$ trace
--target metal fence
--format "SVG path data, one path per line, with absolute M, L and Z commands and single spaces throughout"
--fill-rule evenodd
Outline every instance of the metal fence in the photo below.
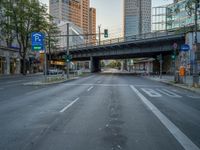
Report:
M 154 39 L 162 37 L 170 36 L 175 35 L 179 35 L 184 33 L 180 32 L 178 33 L 175 31 L 160 31 L 158 32 L 152 32 L 143 34 L 135 35 L 126 37 L 122 37 L 106 40 L 102 40 L 104 41 L 83 44 L 71 46 L 69 47 L 70 51 L 72 51 L 78 49 L 93 48 L 102 46 L 118 44 L 122 43 L 131 42 L 142 40 L 149 39 Z M 63 47 L 58 49 L 60 51 L 65 51 L 66 49 L 66 47 Z

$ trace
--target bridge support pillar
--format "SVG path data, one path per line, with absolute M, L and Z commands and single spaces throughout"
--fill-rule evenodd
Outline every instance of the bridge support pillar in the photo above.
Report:
M 99 58 L 95 57 L 90 57 L 90 62 L 91 60 L 90 64 L 91 64 L 90 70 L 91 68 L 91 73 L 100 72 L 101 70 L 100 66 L 100 62 Z

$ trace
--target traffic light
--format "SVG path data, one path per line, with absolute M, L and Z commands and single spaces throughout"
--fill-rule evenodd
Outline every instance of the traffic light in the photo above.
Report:
M 69 63 L 72 59 L 72 55 L 65 55 L 65 59 L 67 63 L 68 62 Z
M 172 60 L 175 60 L 176 57 L 175 54 L 172 54 L 171 57 Z
M 160 61 L 162 60 L 162 55 L 157 55 L 157 60 Z
M 104 29 L 104 38 L 108 38 L 108 29 Z
M 173 54 L 171 55 L 171 59 L 174 60 L 175 60 L 178 55 L 178 51 L 175 49 L 174 51 L 173 49 Z

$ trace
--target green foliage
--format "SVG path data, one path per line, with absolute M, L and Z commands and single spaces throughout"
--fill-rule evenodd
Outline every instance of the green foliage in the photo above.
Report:
M 11 44 L 14 37 L 16 37 L 18 43 L 20 48 L 19 52 L 21 57 L 23 58 L 23 74 L 26 74 L 25 64 L 25 60 L 29 52 L 31 46 L 30 41 L 31 33 L 34 32 L 45 32 L 50 34 L 55 31 L 55 24 L 51 23 L 52 19 L 47 12 L 47 7 L 46 5 L 42 5 L 36 0 L 19 0 L 15 2 L 14 2 L 10 0 L 1 0 L 0 3 L 1 17 L 4 19 L 1 19 L 0 23 L 1 27 L 1 31 L 0 31 L 6 40 Z
M 101 61 L 101 67 L 105 67 L 105 65 L 104 61 Z
M 114 60 L 110 62 L 107 66 L 107 67 L 114 68 L 120 68 L 121 66 L 121 65 L 120 61 L 116 61 Z

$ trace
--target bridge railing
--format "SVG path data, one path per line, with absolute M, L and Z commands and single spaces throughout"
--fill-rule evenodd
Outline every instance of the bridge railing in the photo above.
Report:
M 98 41 L 92 43 L 88 43 L 77 45 L 70 46 L 69 48 L 71 51 L 76 49 L 89 48 L 98 47 L 108 45 L 118 44 L 120 43 L 134 41 L 149 39 L 153 38 L 155 39 L 161 37 L 172 35 L 180 34 L 182 33 L 177 33 L 174 31 L 161 31 L 157 32 L 153 32 L 142 34 L 130 36 L 125 37 L 121 37 L 107 40 L 104 40 L 99 43 Z M 65 48 L 60 48 L 63 49 Z

